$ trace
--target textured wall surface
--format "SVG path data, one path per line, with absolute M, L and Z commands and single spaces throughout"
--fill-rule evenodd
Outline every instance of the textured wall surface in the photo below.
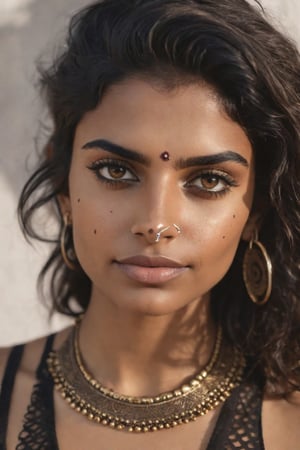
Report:
M 25 242 L 19 230 L 16 214 L 16 206 L 21 187 L 34 165 L 35 157 L 35 140 L 37 135 L 43 136 L 39 124 L 47 118 L 35 87 L 36 79 L 35 62 L 41 54 L 50 55 L 61 40 L 69 16 L 81 6 L 88 4 L 89 0 L 0 0 L 0 103 L 1 107 L 0 124 L 1 141 L 0 158 L 0 346 L 28 340 L 65 326 L 66 320 L 57 315 L 49 322 L 47 310 L 39 300 L 35 285 L 38 272 L 47 253 L 44 245 L 32 247 Z M 274 20 L 294 39 L 300 42 L 300 29 L 297 25 L 300 17 L 300 4 L 298 0 L 266 0 L 262 2 L 270 12 Z M 52 228 L 44 219 L 44 226 Z

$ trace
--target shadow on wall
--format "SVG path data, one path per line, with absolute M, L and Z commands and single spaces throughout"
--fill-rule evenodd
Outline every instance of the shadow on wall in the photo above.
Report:
M 1 206 L 0 223 L 0 282 L 1 300 L 0 323 L 0 347 L 21 342 L 55 331 L 66 325 L 66 321 L 57 315 L 49 324 L 47 311 L 43 306 L 36 290 L 36 280 L 40 269 L 46 258 L 48 246 L 30 248 L 23 239 L 16 219 L 16 208 L 20 190 L 34 167 L 36 158 L 35 142 L 40 126 L 39 121 L 45 122 L 46 112 L 40 101 L 36 85 L 37 75 L 35 64 L 40 55 L 51 55 L 56 46 L 61 43 L 70 15 L 79 8 L 88 4 L 91 0 L 0 0 L 0 56 L 1 60 L 0 79 L 0 132 L 1 138 L 0 161 L 0 202 Z M 45 140 L 42 136 L 38 146 L 40 150 Z
M 35 159 L 35 139 L 40 128 L 39 121 L 46 119 L 46 111 L 40 101 L 37 86 L 36 60 L 46 52 L 51 57 L 54 47 L 62 42 L 67 22 L 72 13 L 81 7 L 88 4 L 90 0 L 50 0 L 7 0 L 0 3 L 0 50 L 1 60 L 0 83 L 0 106 L 1 110 L 0 123 L 0 131 L 2 143 L 0 153 L 0 177 L 4 180 L 4 184 L 16 199 L 24 182 L 33 168 Z

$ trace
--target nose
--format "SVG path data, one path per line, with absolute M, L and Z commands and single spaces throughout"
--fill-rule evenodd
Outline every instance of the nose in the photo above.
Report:
M 172 240 L 176 238 L 181 232 L 181 227 L 177 224 L 173 223 L 169 225 L 159 223 L 158 225 L 149 228 L 149 224 L 145 224 L 141 226 L 133 226 L 131 231 L 134 235 L 143 237 L 151 244 L 159 243 L 161 239 L 166 240 Z
M 155 184 L 152 188 L 148 185 L 140 199 L 140 206 L 136 211 L 135 223 L 131 226 L 131 233 L 136 236 L 145 239 L 147 243 L 152 244 L 163 242 L 171 241 L 177 238 L 182 232 L 182 227 L 178 220 L 178 216 L 181 209 L 178 200 L 181 197 L 175 193 L 175 186 L 172 185 L 167 178 Z

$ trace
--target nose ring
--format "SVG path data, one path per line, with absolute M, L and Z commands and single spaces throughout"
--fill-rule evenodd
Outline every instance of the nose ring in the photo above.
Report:
M 173 224 L 163 228 L 159 231 L 155 233 L 155 238 L 154 243 L 158 243 L 160 241 L 161 237 L 162 236 L 164 232 L 168 231 L 169 229 L 173 227 L 176 231 L 178 235 L 179 234 L 181 233 L 181 227 L 174 223 Z M 149 234 L 153 234 L 154 232 L 154 230 L 153 229 L 149 229 L 148 232 Z

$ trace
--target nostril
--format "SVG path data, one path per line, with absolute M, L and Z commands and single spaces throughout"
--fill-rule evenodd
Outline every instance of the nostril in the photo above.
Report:
M 177 235 L 181 233 L 181 228 L 177 225 L 173 223 L 173 224 L 166 226 L 160 223 L 155 227 L 148 227 L 142 224 L 138 225 L 134 225 L 131 229 L 131 233 L 136 236 L 143 237 L 150 243 L 158 243 L 161 239 L 161 238 L 169 240 L 173 240 Z

